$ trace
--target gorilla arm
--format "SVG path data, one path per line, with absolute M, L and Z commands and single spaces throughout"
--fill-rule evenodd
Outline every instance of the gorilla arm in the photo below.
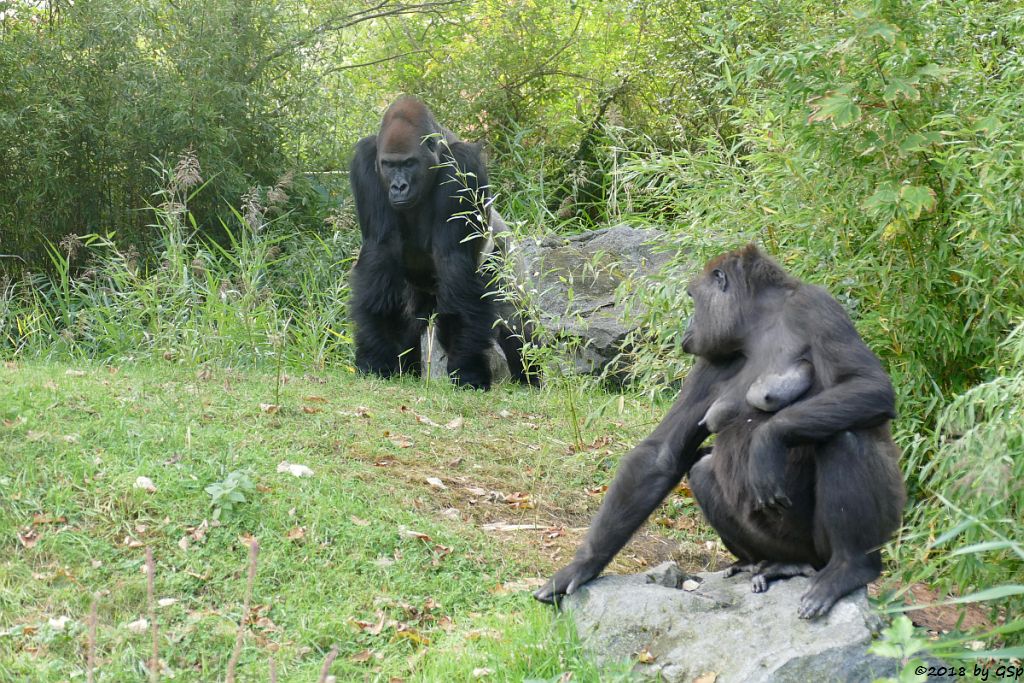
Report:
M 844 431 L 876 427 L 895 417 L 895 397 L 891 382 L 878 359 L 863 342 L 842 307 L 822 289 L 805 285 L 787 308 L 787 325 L 796 330 L 804 329 L 819 330 L 818 335 L 810 340 L 810 359 L 823 386 L 820 391 L 780 410 L 758 428 L 752 436 L 749 479 L 754 496 L 755 508 L 789 504 L 782 490 L 788 449 L 801 444 L 825 441 Z
M 738 363 L 718 365 L 699 358 L 686 377 L 679 396 L 666 416 L 652 434 L 625 456 L 599 510 L 592 521 L 586 538 L 571 563 L 556 573 L 552 579 L 533 595 L 540 601 L 552 603 L 562 594 L 571 594 L 583 584 L 597 576 L 688 471 L 697 459 L 699 447 L 709 435 L 708 429 L 699 423 L 714 400 L 722 382 L 735 374 Z

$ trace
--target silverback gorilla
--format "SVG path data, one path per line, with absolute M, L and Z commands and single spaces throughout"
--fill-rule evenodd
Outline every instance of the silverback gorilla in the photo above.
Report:
M 891 438 L 889 421 L 894 417 L 894 392 L 879 359 L 865 346 L 842 307 L 823 289 L 797 281 L 751 245 L 712 260 L 687 288 L 695 308 L 682 342 L 685 351 L 697 357 L 677 400 L 661 424 L 624 459 L 575 558 L 534 595 L 550 603 L 596 577 L 685 474 L 705 516 L 738 561 L 729 572 L 751 571 L 754 592 L 766 591 L 769 580 L 798 575 L 814 576 L 798 610 L 803 619 L 825 615 L 839 598 L 876 578 L 881 570 L 880 549 L 900 523 L 905 494 L 898 462 L 899 452 Z M 713 431 L 718 433 L 711 449 L 700 447 Z
M 495 324 L 499 317 L 515 319 L 497 303 L 491 277 L 481 272 L 481 262 L 496 243 L 505 243 L 507 226 L 490 206 L 488 179 L 479 146 L 460 141 L 452 132 L 440 126 L 424 103 L 408 95 L 395 101 L 385 113 L 378 133 L 359 140 L 350 169 L 350 179 L 362 236 L 361 250 L 352 274 L 352 313 L 356 328 L 356 366 L 362 372 L 388 377 L 399 372 L 418 372 L 420 363 L 420 337 L 430 316 L 435 314 L 439 340 L 448 355 L 448 370 L 456 384 L 487 390 L 492 382 L 485 353 L 495 337 L 506 356 L 512 376 L 516 381 L 534 383 L 535 377 L 524 368 L 521 351 L 526 331 L 519 322 Z

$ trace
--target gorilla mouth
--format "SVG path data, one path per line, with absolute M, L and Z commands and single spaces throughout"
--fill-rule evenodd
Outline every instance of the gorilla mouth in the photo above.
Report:
M 390 202 L 393 208 L 398 209 L 402 209 L 410 207 L 414 204 L 413 200 L 408 198 L 403 198 L 405 199 L 391 200 Z

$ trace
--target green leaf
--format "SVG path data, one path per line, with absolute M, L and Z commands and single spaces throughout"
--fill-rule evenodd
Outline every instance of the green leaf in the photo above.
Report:
M 884 21 L 877 20 L 869 23 L 865 33 L 869 38 L 877 37 L 882 39 L 890 45 L 893 45 L 900 30 L 899 27 Z
M 909 101 L 916 101 L 920 99 L 920 94 L 915 85 L 917 79 L 903 79 L 894 77 L 890 79 L 883 94 L 883 99 L 890 102 L 894 101 L 901 97 Z
M 909 185 L 904 185 L 900 191 L 900 206 L 907 214 L 912 219 L 918 219 L 923 212 L 930 212 L 934 210 L 936 205 L 936 193 L 930 188 L 925 186 Z
M 915 76 L 920 77 L 924 77 L 939 78 L 943 73 L 943 69 L 936 64 L 930 63 L 920 67 L 915 73 Z
M 862 207 L 870 214 L 876 216 L 894 212 L 899 203 L 899 194 L 893 183 L 886 182 L 879 185 L 874 193 L 862 203 Z
M 860 119 L 861 115 L 860 108 L 849 94 L 838 91 L 832 91 L 821 97 L 812 99 L 809 103 L 812 112 L 808 119 L 809 123 L 832 120 L 837 127 L 841 128 L 849 125 Z

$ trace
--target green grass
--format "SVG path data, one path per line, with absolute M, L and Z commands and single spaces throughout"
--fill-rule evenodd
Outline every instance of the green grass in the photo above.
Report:
M 340 653 L 331 670 L 340 680 L 492 680 L 555 679 L 570 671 L 576 680 L 607 680 L 614 672 L 600 672 L 584 660 L 567 624 L 530 598 L 529 589 L 568 560 L 601 496 L 587 491 L 606 483 L 618 457 L 646 432 L 663 409 L 638 399 L 575 390 L 586 448 L 574 448 L 564 391 L 500 387 L 488 394 L 410 380 L 383 382 L 341 373 L 284 377 L 275 412 L 276 376 L 178 365 L 109 367 L 8 363 L 0 372 L 0 680 L 85 680 L 88 613 L 93 594 L 98 601 L 97 681 L 144 680 L 151 634 L 133 632 L 126 626 L 147 614 L 145 547 L 152 547 L 156 561 L 155 598 L 176 601 L 157 609 L 160 657 L 179 680 L 223 680 L 242 610 L 249 536 L 259 539 L 261 551 L 238 679 L 267 680 L 270 657 L 276 659 L 280 681 L 314 681 L 329 650 L 336 645 Z M 680 533 L 654 524 L 617 559 L 617 568 L 631 570 L 674 553 Z M 206 487 L 239 470 L 256 486 L 218 526 Z M 680 493 L 659 513 L 684 527 L 694 514 L 692 501 Z M 282 461 L 307 465 L 314 475 L 301 478 L 276 471 Z M 535 525 L 537 529 L 495 532 L 482 527 L 495 522 Z M 697 541 L 712 538 L 704 526 L 690 527 Z M 153 481 L 155 493 L 135 486 L 140 475 Z M 446 489 L 427 482 L 436 476 Z

